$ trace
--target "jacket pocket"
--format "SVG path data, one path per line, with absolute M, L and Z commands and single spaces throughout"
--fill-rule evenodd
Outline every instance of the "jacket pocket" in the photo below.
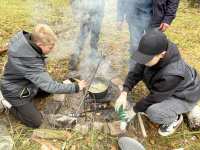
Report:
M 38 89 L 35 88 L 31 86 L 27 86 L 29 87 L 25 87 L 20 90 L 19 95 L 20 100 L 29 100 L 33 98 L 37 93 Z
M 19 95 L 20 99 L 28 98 L 31 94 L 30 88 L 25 87 L 25 88 L 22 89 Z

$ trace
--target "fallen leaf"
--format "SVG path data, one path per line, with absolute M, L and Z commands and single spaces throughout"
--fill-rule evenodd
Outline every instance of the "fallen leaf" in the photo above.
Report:
M 111 148 L 111 150 L 117 150 L 117 149 L 116 145 L 112 145 Z

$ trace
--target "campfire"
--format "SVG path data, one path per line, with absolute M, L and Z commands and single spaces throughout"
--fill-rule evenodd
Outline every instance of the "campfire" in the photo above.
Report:
M 51 111 L 51 115 L 48 115 L 47 120 L 45 124 L 42 128 L 53 128 L 66 129 L 66 128 L 74 130 L 74 129 L 80 131 L 80 132 L 85 131 L 84 127 L 87 126 L 86 128 L 93 126 L 98 130 L 104 128 L 104 130 L 107 130 L 106 132 L 117 134 L 119 134 L 119 131 L 113 132 L 114 127 L 109 127 L 115 125 L 119 123 L 117 114 L 116 114 L 113 106 L 120 93 L 120 89 L 118 85 L 112 80 L 108 81 L 102 77 L 94 78 L 94 83 L 91 83 L 91 87 L 86 94 L 85 91 L 74 94 L 59 95 L 55 95 L 53 105 L 50 109 L 58 109 L 55 111 Z M 55 103 L 58 103 L 60 106 L 56 107 Z M 98 86 L 101 84 L 106 84 L 103 86 Z M 95 88 L 97 86 L 101 87 L 99 89 Z M 74 78 L 73 82 L 78 79 Z M 111 128 L 112 131 L 107 131 Z M 105 128 L 106 125 L 106 129 Z

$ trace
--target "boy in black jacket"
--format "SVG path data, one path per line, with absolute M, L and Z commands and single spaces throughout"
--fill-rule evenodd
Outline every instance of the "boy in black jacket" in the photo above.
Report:
M 196 103 L 200 98 L 200 82 L 199 77 L 196 70 L 187 65 L 181 57 L 179 53 L 178 49 L 175 44 L 169 41 L 163 33 L 157 30 L 152 30 L 143 36 L 140 42 L 138 49 L 135 53 L 133 57 L 137 63 L 133 69 L 129 72 L 127 77 L 123 86 L 124 88 L 121 94 L 116 103 L 116 110 L 118 110 L 121 105 L 126 109 L 127 101 L 127 92 L 132 90 L 135 85 L 140 81 L 143 80 L 150 92 L 150 94 L 135 104 L 133 110 L 127 112 L 127 117 L 133 117 L 138 112 L 145 112 L 152 121 L 161 125 L 159 130 L 159 134 L 163 136 L 167 136 L 175 132 L 175 131 L 183 120 L 182 114 L 190 111 L 194 107 Z

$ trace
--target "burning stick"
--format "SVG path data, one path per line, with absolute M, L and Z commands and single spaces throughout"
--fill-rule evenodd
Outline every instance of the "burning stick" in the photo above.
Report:
M 146 139 L 147 135 L 144 125 L 143 121 L 141 117 L 141 115 L 142 114 L 138 113 L 138 118 L 141 129 L 144 139 L 145 137 Z
M 85 93 L 82 100 L 81 101 L 81 102 L 76 112 L 76 114 L 78 114 L 80 110 L 82 105 L 83 105 L 86 98 L 88 94 L 88 92 L 91 86 L 93 81 L 95 78 L 97 72 L 101 63 L 104 58 L 102 54 L 102 57 L 99 61 L 93 75 L 92 76 L 92 77 L 87 88 L 86 87 Z

